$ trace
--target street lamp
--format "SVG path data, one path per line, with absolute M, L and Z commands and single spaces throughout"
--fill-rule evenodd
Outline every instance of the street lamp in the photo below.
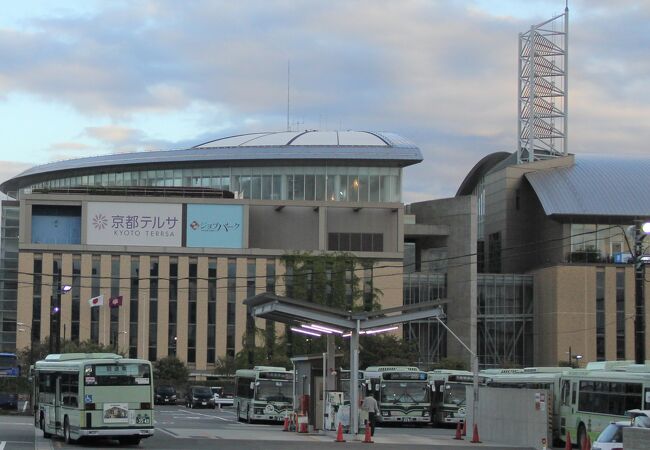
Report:
M 50 353 L 61 353 L 61 327 L 60 323 L 61 301 L 61 294 L 67 294 L 72 290 L 72 286 L 68 285 L 62 285 L 59 283 L 56 291 L 56 295 L 52 295 L 50 300 L 52 305 L 50 319 Z
M 575 360 L 576 358 L 576 365 L 578 369 L 580 366 L 580 361 L 583 357 L 582 355 L 579 354 L 574 356 Z
M 650 232 L 650 222 L 645 222 L 641 220 L 635 220 L 634 229 L 634 246 L 633 259 L 635 267 L 635 319 L 634 323 L 635 349 L 635 364 L 645 364 L 645 301 L 644 288 L 645 282 L 644 277 L 645 273 L 645 262 L 643 256 L 643 241 Z
M 114 340 L 115 352 L 118 353 L 119 353 L 119 335 L 128 333 L 128 331 L 116 331 L 115 333 Z

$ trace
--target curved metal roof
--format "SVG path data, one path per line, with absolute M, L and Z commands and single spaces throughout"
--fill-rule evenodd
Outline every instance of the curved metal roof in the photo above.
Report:
M 499 163 L 512 155 L 511 153 L 505 152 L 495 152 L 484 157 L 477 163 L 475 165 L 464 179 L 457 191 L 456 196 L 471 195 L 480 179 Z
M 0 191 L 5 192 L 15 191 L 24 186 L 70 172 L 87 174 L 103 171 L 111 167 L 131 167 L 135 170 L 142 170 L 143 166 L 155 164 L 160 165 L 177 165 L 190 164 L 205 161 L 255 161 L 322 161 L 367 161 L 403 167 L 421 162 L 423 158 L 420 149 L 409 141 L 394 133 L 353 131 L 303 131 L 301 132 L 279 132 L 257 133 L 233 136 L 215 140 L 187 149 L 112 154 L 59 161 L 35 166 L 0 184 Z
M 575 164 L 569 167 L 548 169 L 526 173 L 525 177 L 530 183 L 541 203 L 547 215 L 625 216 L 632 217 L 650 217 L 650 157 L 645 155 L 608 155 L 580 154 L 575 156 Z

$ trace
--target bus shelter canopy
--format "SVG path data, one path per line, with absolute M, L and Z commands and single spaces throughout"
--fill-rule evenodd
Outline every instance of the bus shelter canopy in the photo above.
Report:
M 432 301 L 373 311 L 351 312 L 278 295 L 266 292 L 249 298 L 244 301 L 253 316 L 284 323 L 297 324 L 309 322 L 342 328 L 347 331 L 356 330 L 364 330 L 411 321 L 437 317 L 441 319 L 445 317 L 441 305 L 447 303 L 446 299 Z
M 359 334 L 365 331 L 416 320 L 431 318 L 441 319 L 445 317 L 441 304 L 447 303 L 446 299 L 431 301 L 374 311 L 355 312 L 342 310 L 291 298 L 279 296 L 269 292 L 265 292 L 249 298 L 243 302 L 249 307 L 252 316 L 289 324 L 308 324 L 324 327 L 336 327 L 350 333 L 350 371 L 351 375 L 350 386 L 350 433 L 356 435 L 359 429 L 358 416 L 359 399 L 358 390 L 358 374 Z

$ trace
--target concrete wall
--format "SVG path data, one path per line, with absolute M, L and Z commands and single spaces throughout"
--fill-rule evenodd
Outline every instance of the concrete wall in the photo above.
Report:
M 480 440 L 503 444 L 542 449 L 542 439 L 546 439 L 549 448 L 551 447 L 552 437 L 549 431 L 552 414 L 552 401 L 547 390 L 491 388 L 481 387 L 479 391 L 479 398 L 477 416 L 477 422 Z M 473 405 L 472 387 L 468 385 L 467 392 L 468 405 L 467 412 L 468 420 L 467 437 L 471 439 L 473 428 L 471 417 Z
M 632 266 L 608 265 L 584 265 L 565 264 L 545 268 L 532 272 L 534 279 L 535 352 L 534 366 L 555 366 L 560 361 L 567 361 L 570 346 L 573 355 L 583 355 L 582 365 L 598 359 L 596 344 L 596 271 L 604 271 L 605 283 L 605 360 L 617 360 L 616 299 L 616 272 L 622 270 L 625 274 L 625 359 L 634 359 L 634 270 Z M 650 318 L 648 296 L 646 296 L 646 324 Z M 646 335 L 646 353 L 650 348 L 650 336 Z
M 410 212 L 416 215 L 416 223 L 423 224 L 446 225 L 449 231 L 445 244 L 449 263 L 448 268 L 447 295 L 449 302 L 446 307 L 447 319 L 447 324 L 469 348 L 477 349 L 476 323 L 476 302 L 477 294 L 476 279 L 476 240 L 471 236 L 476 236 L 477 230 L 476 196 L 463 196 L 451 198 L 410 204 Z M 470 360 L 467 350 L 453 337 L 448 336 L 447 352 L 448 356 Z
M 647 450 L 650 446 L 650 429 L 648 428 L 629 427 L 623 429 L 623 438 L 624 446 L 625 450 Z
M 501 233 L 501 246 L 502 250 L 501 273 L 521 273 L 540 264 L 559 262 L 563 260 L 564 248 L 560 240 L 559 245 L 535 244 L 539 242 L 544 242 L 561 237 L 564 230 L 563 226 L 547 217 L 532 188 L 524 177 L 525 173 L 556 167 L 562 167 L 572 165 L 574 161 L 573 155 L 563 158 L 505 167 L 490 174 L 485 179 L 485 219 L 484 232 L 486 259 L 489 254 L 489 235 L 497 232 Z M 490 271 L 489 265 L 485 270 Z
M 319 249 L 319 213 L 312 208 L 287 206 L 277 211 L 275 206 L 251 206 L 249 210 L 249 248 L 267 249 L 272 248 L 281 248 L 289 251 L 294 250 L 313 251 Z

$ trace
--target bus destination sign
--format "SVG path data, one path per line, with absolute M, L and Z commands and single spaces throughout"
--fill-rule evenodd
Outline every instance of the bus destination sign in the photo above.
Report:
M 384 380 L 427 380 L 427 374 L 423 372 L 383 372 L 382 376 Z
M 259 379 L 264 379 L 281 380 L 292 381 L 293 379 L 293 373 L 289 372 L 260 372 L 259 375 Z

